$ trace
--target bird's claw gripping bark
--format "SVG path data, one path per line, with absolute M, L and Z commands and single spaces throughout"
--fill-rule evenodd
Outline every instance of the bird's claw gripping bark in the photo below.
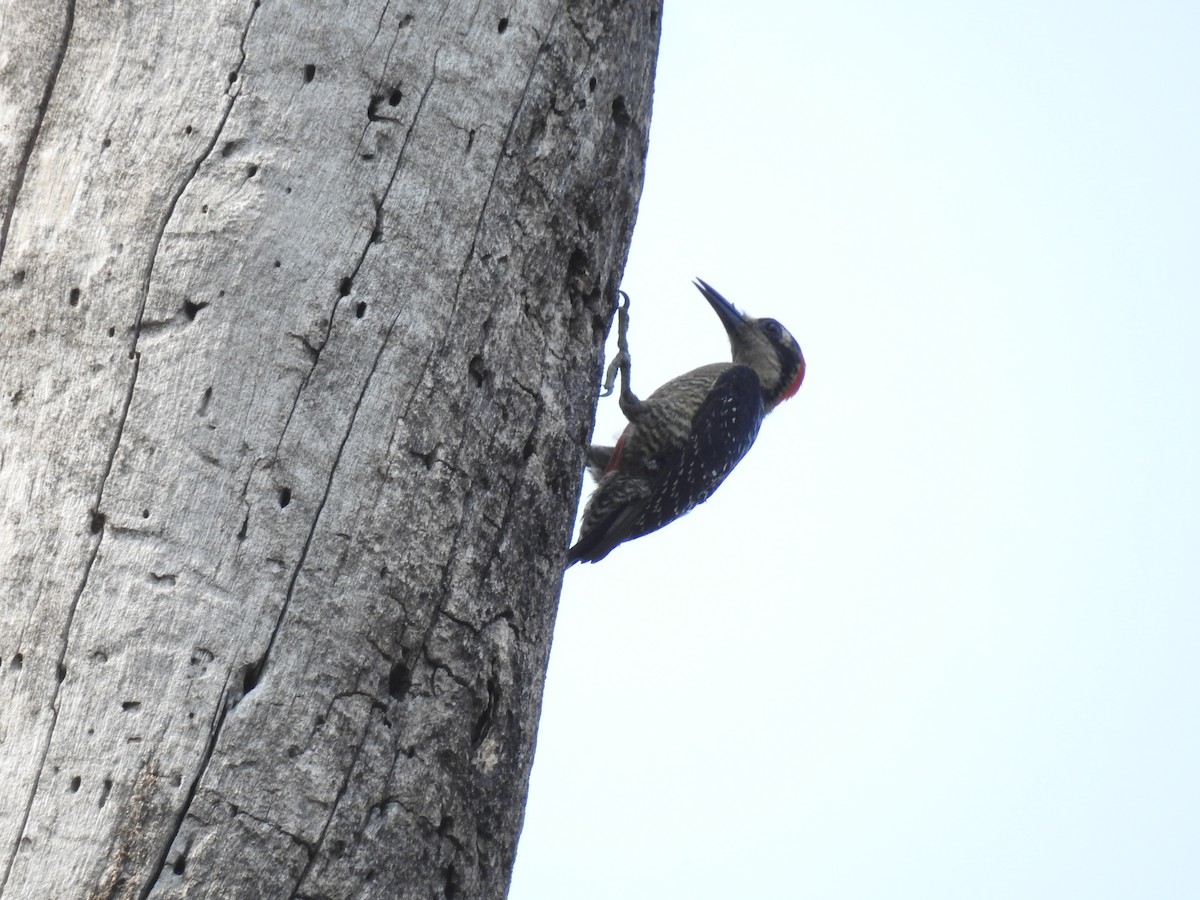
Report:
M 622 373 L 622 394 L 628 393 L 631 360 L 629 352 L 627 333 L 629 324 L 628 311 L 630 299 L 626 292 L 619 290 L 617 307 L 618 325 L 618 351 L 607 369 L 601 397 L 606 397 L 612 394 L 614 389 L 618 372 Z

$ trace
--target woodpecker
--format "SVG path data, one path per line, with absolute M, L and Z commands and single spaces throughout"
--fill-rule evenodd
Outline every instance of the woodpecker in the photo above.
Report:
M 600 561 L 621 543 L 655 531 L 707 500 L 752 446 L 764 416 L 798 391 L 805 374 L 805 361 L 796 339 L 775 319 L 746 316 L 702 279 L 693 283 L 718 315 L 730 340 L 733 361 L 702 366 L 670 380 L 642 401 L 629 388 L 630 364 L 627 339 L 629 297 L 622 292 L 618 315 L 618 353 L 607 373 L 604 395 L 611 394 L 618 371 L 622 378 L 619 406 L 629 422 L 614 447 L 592 445 L 587 452 L 587 465 L 598 484 L 585 509 L 578 541 L 568 551 L 567 563 Z

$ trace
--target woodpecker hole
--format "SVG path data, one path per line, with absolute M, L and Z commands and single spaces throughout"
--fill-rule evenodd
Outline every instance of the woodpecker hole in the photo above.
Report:
M 367 116 L 370 121 L 379 121 L 381 117 L 378 113 L 378 108 L 384 101 L 384 96 L 380 94 L 374 94 L 369 98 Z
M 228 80 L 231 85 L 237 81 L 238 76 L 238 72 L 236 70 L 230 72 L 228 76 Z
M 142 702 L 130 700 L 121 703 L 121 710 L 127 712 L 134 711 L 140 708 Z
M 56 672 L 57 681 L 61 683 L 65 680 L 66 674 L 66 666 L 60 663 L 57 667 Z
M 76 793 L 80 789 L 81 783 L 81 777 L 78 774 L 71 779 L 69 786 L 69 791 L 72 793 Z
M 180 877 L 183 875 L 186 869 L 187 861 L 187 852 L 186 849 L 180 853 L 172 864 L 172 871 L 175 876 Z
M 501 697 L 501 688 L 498 678 L 493 674 L 489 678 L 486 685 L 487 699 L 485 707 L 472 729 L 471 738 L 473 748 L 478 748 L 490 732 L 494 716 Z
M 280 508 L 285 508 L 290 504 L 292 495 L 291 489 L 288 487 L 284 487 L 279 490 L 278 496 L 278 500 Z
M 629 125 L 632 120 L 627 110 L 623 96 L 617 96 L 612 103 L 612 121 L 619 127 L 625 127 Z
M 470 361 L 468 367 L 469 373 L 476 387 L 480 388 L 483 386 L 487 373 L 484 365 L 483 358 L 479 355 L 474 355 Z
M 250 164 L 247 169 L 247 178 L 252 178 L 259 172 L 259 167 L 254 164 Z
M 595 92 L 597 85 L 597 80 L 594 76 L 589 79 L 588 88 L 589 92 Z
M 111 337 L 115 336 L 115 330 L 116 332 L 115 326 L 110 326 L 107 332 L 108 336 Z
M 232 155 L 237 148 L 239 141 L 228 141 L 222 146 L 221 153 L 221 157 L 228 157 Z
M 23 666 L 23 654 L 18 652 L 13 657 L 10 662 L 10 668 L 14 671 L 20 671 Z
M 349 276 L 344 276 L 339 283 L 339 294 L 344 297 L 350 294 L 353 286 L 353 279 Z
M 412 681 L 412 672 L 402 661 L 398 661 L 391 666 L 388 678 L 388 693 L 394 700 L 403 700 L 410 688 Z
M 508 17 L 503 17 L 499 19 L 497 26 L 497 30 L 499 34 L 504 34 L 507 29 L 509 22 Z
M 106 520 L 106 515 L 96 510 L 92 510 L 89 525 L 90 533 L 94 535 L 98 534 L 103 530 Z
M 253 691 L 259 683 L 265 661 L 265 657 L 255 664 L 251 664 L 246 666 L 243 671 L 242 686 L 242 697 L 244 697 Z
M 185 127 L 184 131 L 185 135 L 191 135 L 194 130 L 193 126 L 189 124 Z
M 26 270 L 20 269 L 13 273 L 13 283 L 18 286 L 22 285 L 26 277 Z
M 273 267 L 276 268 L 280 268 L 281 264 L 280 260 L 276 259 L 273 263 Z
M 111 778 L 105 778 L 102 783 L 102 788 L 98 803 L 98 808 L 103 809 L 106 804 L 113 785 L 113 782 Z
M 76 287 L 71 289 L 69 296 L 69 305 L 73 307 L 77 306 L 79 303 L 81 292 L 80 288 Z
M 303 78 L 305 83 L 311 83 L 315 77 L 317 66 L 311 63 L 304 66 L 303 73 Z
M 148 519 L 150 516 L 150 512 L 147 508 L 142 510 L 142 515 L 143 519 Z
M 110 147 L 112 143 L 111 139 L 106 137 L 102 142 L 102 148 L 106 149 Z
M 388 104 L 393 107 L 397 106 L 403 98 L 402 92 L 398 87 L 392 89 L 389 93 L 387 100 Z
M 247 513 L 239 530 L 235 538 L 240 541 L 245 540 L 248 532 L 248 527 L 249 513 Z
M 355 311 L 355 316 L 360 319 L 364 317 L 367 308 L 367 304 L 365 301 L 361 301 L 356 304 Z
M 211 305 L 206 302 L 194 302 L 190 300 L 185 300 L 183 304 L 183 311 L 188 321 L 194 321 L 199 312 Z

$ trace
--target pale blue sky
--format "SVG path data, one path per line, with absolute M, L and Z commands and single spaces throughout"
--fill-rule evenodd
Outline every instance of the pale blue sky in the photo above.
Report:
M 512 900 L 754 897 L 816 900 L 1200 897 L 1200 82 L 1200 5 L 1192 3 L 725 3 L 671 0 L 666 5 L 646 186 L 624 286 L 631 293 L 634 390 L 644 395 L 670 376 L 728 355 L 721 326 L 689 281 L 698 274 L 751 314 L 776 316 L 799 338 L 809 364 L 805 386 L 767 421 L 753 451 L 710 502 L 669 528 L 567 572 Z M 596 435 L 609 439 L 622 427 L 615 400 L 602 401 Z

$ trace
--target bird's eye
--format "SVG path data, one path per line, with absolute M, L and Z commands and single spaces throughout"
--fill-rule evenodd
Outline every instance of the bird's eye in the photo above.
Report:
M 774 338 L 780 338 L 783 333 L 783 329 L 779 322 L 773 319 L 764 319 L 763 325 L 768 334 Z

